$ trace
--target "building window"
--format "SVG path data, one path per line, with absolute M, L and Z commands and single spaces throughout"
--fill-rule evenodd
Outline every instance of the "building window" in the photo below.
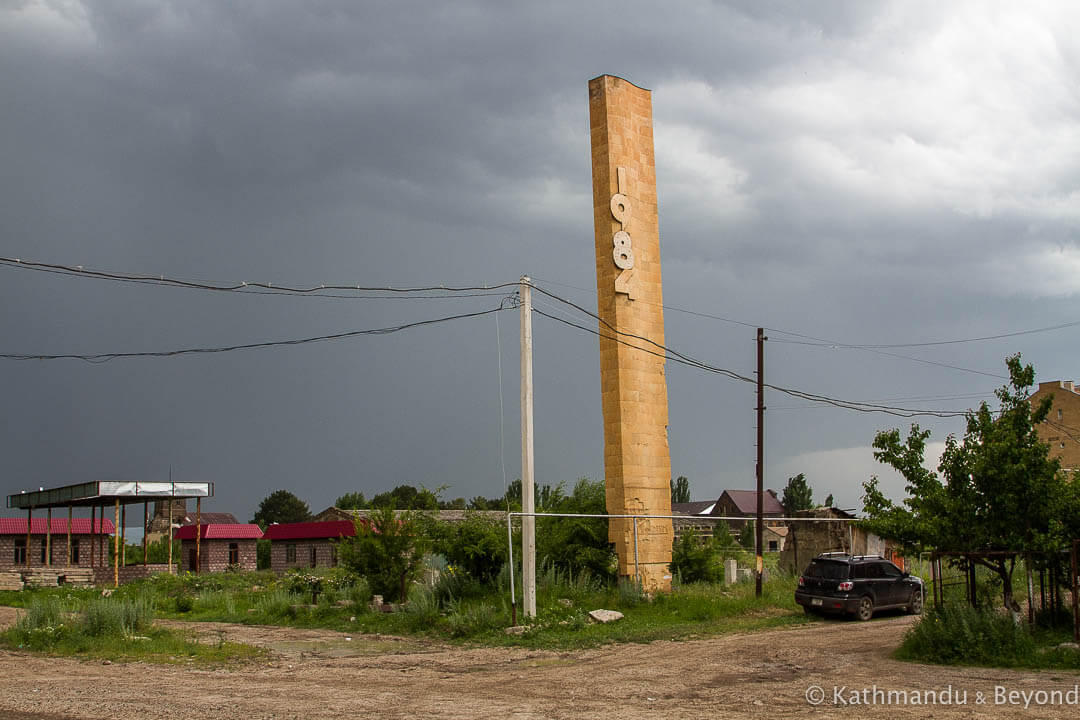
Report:
M 46 565 L 46 552 L 49 551 L 49 563 L 51 566 L 52 554 L 52 550 L 51 543 L 47 543 L 47 539 L 42 538 L 40 542 L 40 561 L 42 565 Z
M 14 564 L 25 564 L 26 562 L 27 553 L 26 538 L 24 537 L 15 537 L 14 554 Z
M 768 543 L 768 551 L 773 552 L 778 551 L 778 543 L 774 540 L 770 540 Z
M 296 546 L 293 542 L 286 545 L 286 563 L 296 563 Z
M 330 552 L 331 566 L 336 567 L 338 563 L 336 545 L 332 543 L 330 547 Z
M 317 567 L 317 547 L 313 544 L 310 548 L 309 553 L 310 567 Z
M 230 543 L 228 551 L 228 560 L 229 564 L 234 565 L 239 564 L 239 552 L 238 543 Z
M 1063 419 L 1062 409 L 1058 409 L 1057 412 L 1057 418 L 1059 421 Z
M 79 538 L 72 538 L 71 543 L 71 553 L 70 564 L 78 565 L 79 561 Z

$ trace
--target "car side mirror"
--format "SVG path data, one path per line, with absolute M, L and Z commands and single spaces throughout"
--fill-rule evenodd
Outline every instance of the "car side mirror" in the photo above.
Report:
M 906 578 L 910 577 L 910 573 L 906 571 L 902 571 L 902 578 Z

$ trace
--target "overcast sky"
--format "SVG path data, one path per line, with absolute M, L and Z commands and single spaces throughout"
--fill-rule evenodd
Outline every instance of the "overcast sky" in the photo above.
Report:
M 587 81 L 608 72 L 652 90 L 667 343 L 675 349 L 748 376 L 755 367 L 754 327 L 769 327 L 765 366 L 769 383 L 841 398 L 947 411 L 971 408 L 1003 382 L 1005 355 L 1020 351 L 1042 381 L 1080 378 L 1080 331 L 1076 327 L 977 342 L 885 349 L 854 349 L 803 343 L 807 336 L 855 346 L 964 340 L 1080 321 L 1080 9 L 1072 2 L 451 3 L 0 0 L 0 256 L 199 280 L 385 286 L 499 284 L 529 273 L 542 287 L 595 310 Z M 157 359 L 0 361 L 3 395 L 0 492 L 105 479 L 206 480 L 217 484 L 208 508 L 250 519 L 260 499 L 276 489 L 290 489 L 319 511 L 347 490 L 373 494 L 400 484 L 446 487 L 444 498 L 499 495 L 520 470 L 517 312 L 510 311 L 387 335 L 263 350 Z M 227 294 L 88 279 L 0 267 L 0 353 L 40 354 L 151 351 L 281 340 L 378 327 L 497 307 L 501 298 L 361 300 Z M 540 317 L 535 318 L 536 454 L 538 484 L 603 477 L 598 342 L 595 337 Z M 766 397 L 766 486 L 781 489 L 790 475 L 805 472 L 819 501 L 832 492 L 841 507 L 860 507 L 861 482 L 877 471 L 894 497 L 903 484 L 874 463 L 869 446 L 877 430 L 909 425 L 908 419 L 822 407 L 772 392 Z M 695 500 L 754 484 L 754 386 L 668 363 L 672 473 L 689 476 Z M 938 443 L 963 420 L 923 420 Z

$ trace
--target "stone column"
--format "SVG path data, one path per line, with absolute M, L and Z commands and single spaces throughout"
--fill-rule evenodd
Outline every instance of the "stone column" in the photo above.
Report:
M 668 410 L 663 352 L 656 346 L 629 336 L 642 336 L 662 345 L 664 341 L 661 275 L 650 92 L 617 77 L 602 76 L 589 81 L 595 240 L 601 365 L 602 406 L 604 423 L 606 499 L 609 514 L 670 515 L 670 460 L 667 434 Z M 649 591 L 670 590 L 671 520 L 637 521 L 637 557 L 643 586 Z M 634 542 L 632 521 L 611 520 L 608 535 L 617 547 L 620 576 L 634 575 Z

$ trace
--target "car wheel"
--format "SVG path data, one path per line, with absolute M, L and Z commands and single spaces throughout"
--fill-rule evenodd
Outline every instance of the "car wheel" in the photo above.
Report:
M 907 609 L 910 614 L 919 615 L 923 612 L 923 592 L 921 587 L 917 587 L 912 591 L 912 595 Z
M 856 613 L 856 618 L 861 621 L 867 621 L 871 619 L 874 611 L 874 604 L 872 598 L 869 596 L 863 596 L 860 600 Z
M 813 616 L 817 614 L 811 608 L 811 607 L 804 605 L 802 608 L 806 616 Z

